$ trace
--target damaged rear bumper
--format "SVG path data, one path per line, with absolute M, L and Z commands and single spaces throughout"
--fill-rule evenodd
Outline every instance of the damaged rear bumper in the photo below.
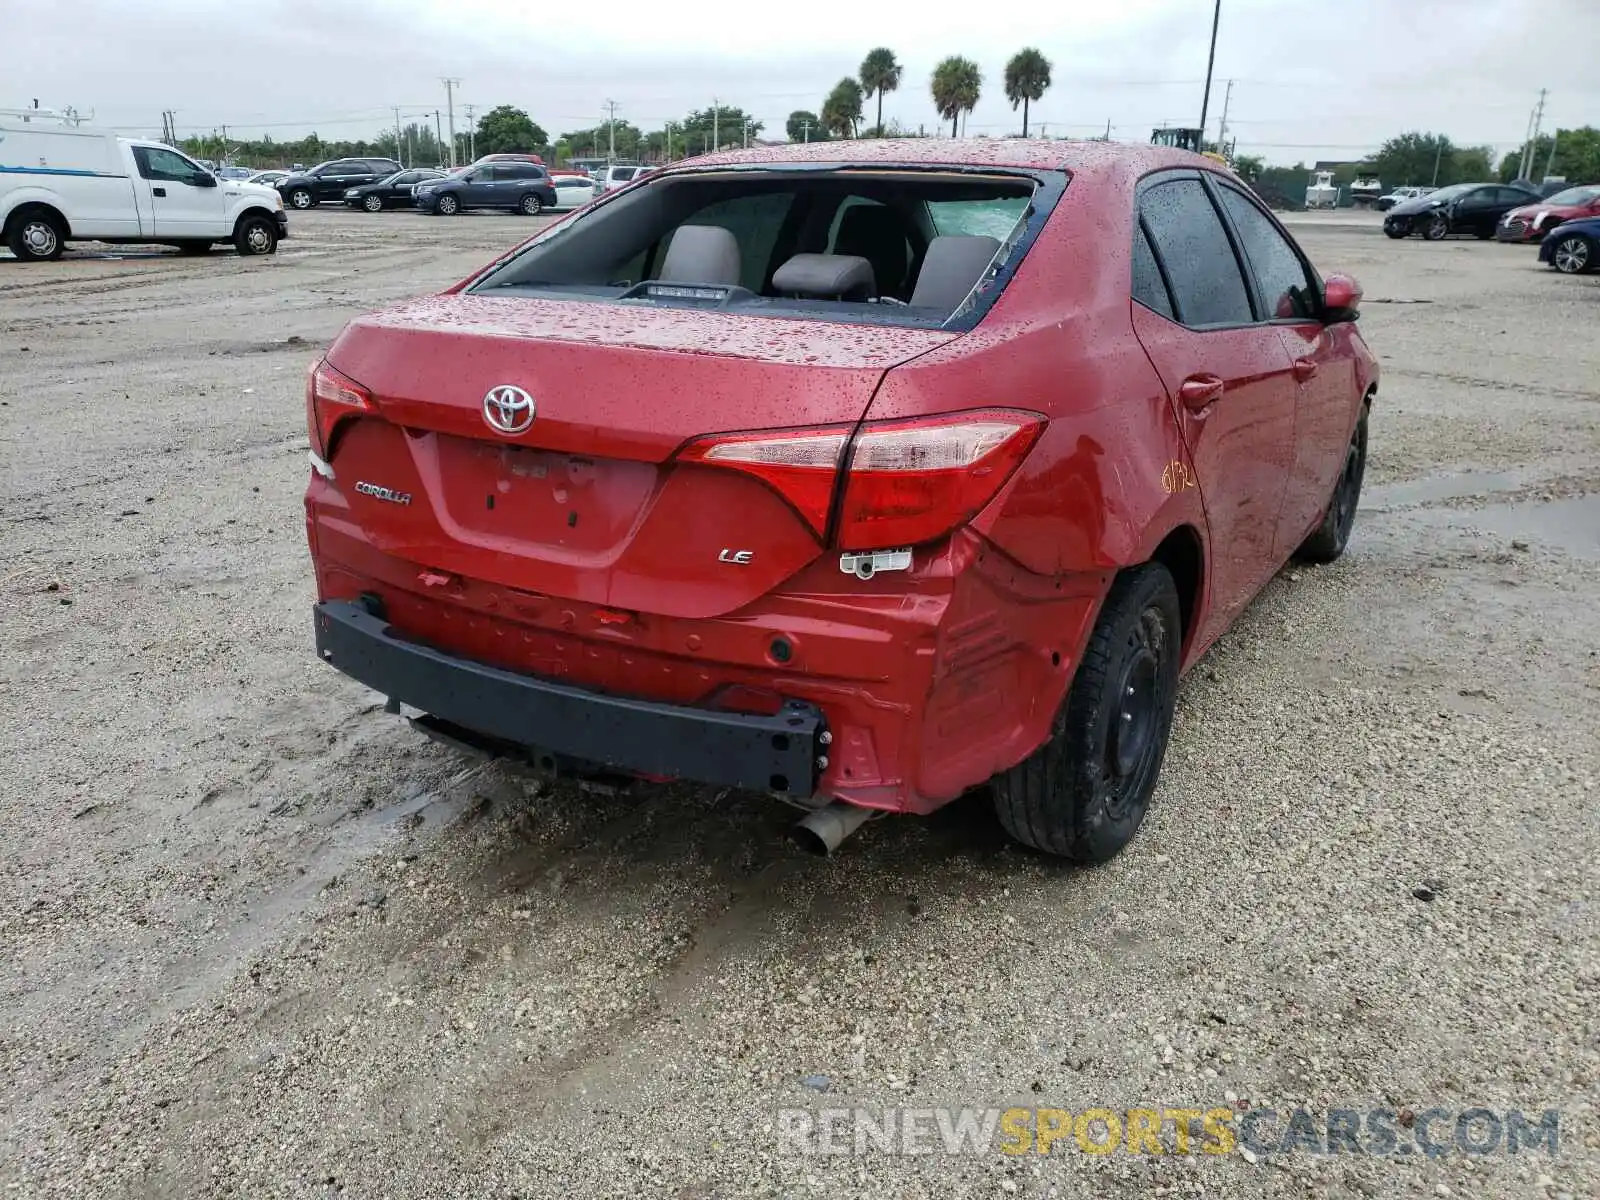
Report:
M 608 769 L 809 798 L 814 794 L 828 736 L 821 711 L 806 701 L 787 699 L 775 715 L 719 711 L 607 695 L 478 663 L 411 640 L 359 601 L 332 601 L 315 604 L 315 637 L 319 656 L 345 674 L 387 696 L 449 722 L 527 749 Z

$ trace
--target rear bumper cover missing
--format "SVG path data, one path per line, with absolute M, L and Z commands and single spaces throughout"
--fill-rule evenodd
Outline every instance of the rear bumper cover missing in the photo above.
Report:
M 605 695 L 481 664 L 409 640 L 357 601 L 324 601 L 313 606 L 318 656 L 351 677 L 385 695 L 470 730 L 535 750 L 586 761 L 605 768 L 809 798 L 816 791 L 825 725 L 821 711 L 809 702 L 790 700 L 772 716 L 719 711 Z

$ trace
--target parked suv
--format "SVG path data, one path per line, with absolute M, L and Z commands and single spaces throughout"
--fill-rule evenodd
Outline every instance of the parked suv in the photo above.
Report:
M 312 464 L 305 513 L 317 583 L 314 634 L 321 659 L 420 715 L 417 726 L 444 741 L 561 772 L 677 778 L 771 793 L 811 809 L 802 827 L 827 849 L 874 812 L 926 813 L 987 782 L 1009 834 L 1032 847 L 1082 860 L 1105 860 L 1134 836 L 1154 792 L 1175 710 L 1178 681 L 1292 555 L 1324 563 L 1342 554 L 1355 522 L 1379 367 L 1356 327 L 1361 290 L 1348 276 L 1319 276 L 1288 232 L 1227 168 L 1176 148 L 1054 141 L 921 139 L 898 143 L 838 142 L 731 153 L 660 171 L 574 216 L 445 293 L 394 306 L 346 327 L 307 380 Z
M 378 182 L 401 171 L 400 164 L 388 158 L 346 158 L 324 162 L 303 173 L 292 174 L 273 184 L 290 208 L 306 210 L 324 201 L 343 201 L 347 190 Z
M 557 195 L 546 167 L 523 161 L 496 161 L 462 169 L 442 179 L 424 182 L 416 186 L 414 193 L 416 206 L 421 210 L 441 215 L 451 215 L 470 209 L 505 209 L 533 216 L 557 205 Z

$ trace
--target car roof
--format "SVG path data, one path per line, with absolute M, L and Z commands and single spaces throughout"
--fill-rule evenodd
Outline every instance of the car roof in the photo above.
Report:
M 1215 161 L 1191 152 L 1141 143 L 1008 138 L 978 138 L 958 139 L 929 137 L 898 139 L 870 139 L 806 143 L 724 152 L 686 160 L 673 166 L 754 165 L 835 162 L 851 165 L 916 165 L 985 166 L 1067 170 L 1077 173 L 1127 172 L 1130 168 L 1140 173 L 1164 167 L 1218 167 Z

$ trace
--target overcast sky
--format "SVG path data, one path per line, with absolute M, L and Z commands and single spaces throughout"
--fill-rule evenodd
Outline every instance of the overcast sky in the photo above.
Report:
M 96 124 L 157 133 L 162 109 L 176 109 L 180 132 L 208 131 L 223 123 L 245 136 L 369 136 L 392 122 L 391 105 L 413 119 L 444 105 L 443 75 L 460 78 L 456 114 L 509 102 L 526 109 L 551 135 L 599 123 L 605 100 L 616 100 L 618 117 L 653 129 L 713 100 L 744 106 L 779 137 L 791 109 L 818 109 L 825 92 L 876 44 L 894 48 L 905 68 L 902 88 L 885 99 L 885 119 L 938 128 L 927 81 L 937 59 L 956 52 L 975 58 L 984 73 L 983 98 L 969 119 L 968 132 L 1002 134 L 1021 125 L 1003 95 L 1003 63 L 1017 48 L 1035 44 L 1054 62 L 1054 83 L 1032 118 L 1050 134 L 1089 135 L 1110 126 L 1116 139 L 1145 141 L 1153 125 L 1198 121 L 1211 20 L 1211 0 L 1080 0 L 1063 4 L 953 4 L 945 0 L 821 0 L 791 5 L 721 0 L 579 2 L 505 0 L 74 0 L 69 20 L 5 21 L 4 107 L 31 102 L 93 110 Z M 1407 129 L 1440 130 L 1462 144 L 1489 143 L 1502 152 L 1520 144 L 1540 88 L 1550 89 L 1544 127 L 1600 123 L 1600 82 L 1592 53 L 1600 44 L 1600 0 L 1224 0 L 1208 129 L 1214 137 L 1228 79 L 1236 79 L 1228 120 L 1242 153 L 1262 154 L 1271 162 L 1357 157 Z

